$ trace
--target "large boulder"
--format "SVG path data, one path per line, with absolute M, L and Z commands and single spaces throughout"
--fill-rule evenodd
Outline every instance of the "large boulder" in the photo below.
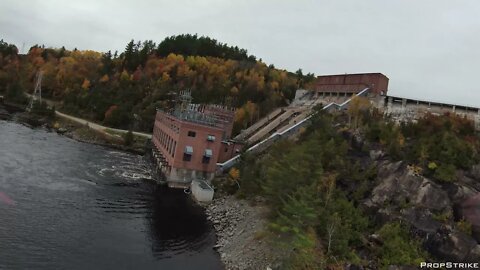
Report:
M 470 186 L 465 185 L 460 183 L 449 183 L 444 186 L 444 190 L 446 190 L 449 196 L 451 201 L 455 204 L 459 204 L 465 201 L 466 199 L 471 197 L 478 193 L 475 189 Z
M 457 171 L 456 176 L 456 183 L 460 185 L 468 187 L 476 192 L 480 192 L 480 177 L 479 172 L 476 171 L 480 169 L 480 168 L 476 168 L 477 164 L 476 166 L 472 167 L 472 169 L 466 172 L 462 171 Z
M 472 225 L 472 235 L 479 244 L 480 242 L 480 193 L 476 193 L 476 194 L 464 200 L 460 205 L 461 211 L 461 217 Z
M 480 164 L 476 164 L 478 165 L 474 165 L 468 172 L 468 176 L 474 179 L 478 182 L 480 182 Z
M 385 157 L 385 152 L 384 152 L 381 150 L 370 150 L 369 152 L 369 156 L 371 160 L 376 161 L 377 161 Z
M 424 177 L 417 175 L 408 168 L 404 162 L 382 162 L 379 164 L 378 179 L 379 183 L 373 190 L 371 196 L 365 203 L 368 207 L 381 208 L 395 208 L 399 209 L 412 207 L 419 208 L 425 208 L 431 211 L 442 212 L 451 211 L 451 203 L 447 193 L 439 185 Z
M 429 234 L 435 233 L 441 228 L 442 224 L 441 222 L 433 218 L 432 213 L 428 209 L 424 208 L 420 208 L 410 207 L 412 208 L 405 209 L 401 211 L 402 213 L 403 219 L 413 226 L 416 235 L 422 237 L 428 237 Z
M 443 233 L 439 232 L 427 238 L 426 244 L 430 252 L 437 257 L 446 260 L 460 262 L 476 262 L 480 261 L 480 246 L 472 238 L 465 234 L 458 232 L 453 232 Z

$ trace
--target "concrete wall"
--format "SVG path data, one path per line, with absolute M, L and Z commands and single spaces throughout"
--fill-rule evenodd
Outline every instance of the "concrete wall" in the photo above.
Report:
M 192 181 L 191 186 L 192 196 L 193 194 L 194 199 L 200 202 L 211 202 L 213 199 L 214 192 L 213 188 L 208 185 L 209 184 L 204 181 Z
M 427 113 L 442 115 L 446 113 L 454 113 L 460 116 L 473 120 L 477 129 L 480 129 L 480 108 L 433 102 L 388 96 L 384 98 L 383 108 L 385 113 L 391 115 L 396 122 L 409 121 L 415 121 Z
M 204 172 L 200 171 L 181 168 L 171 168 L 166 175 L 167 181 L 169 187 L 178 188 L 182 188 L 189 187 L 192 181 L 202 179 L 200 180 L 211 181 L 215 176 L 215 172 Z

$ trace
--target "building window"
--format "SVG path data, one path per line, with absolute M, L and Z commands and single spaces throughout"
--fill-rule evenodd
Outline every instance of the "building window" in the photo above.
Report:
M 171 154 L 172 146 L 172 140 L 169 135 L 168 140 L 168 147 L 167 147 L 169 154 Z
M 211 149 L 205 149 L 204 155 L 203 156 L 202 163 L 207 164 L 209 163 L 212 156 L 212 154 L 213 154 Z
M 213 135 L 208 135 L 207 138 L 208 141 L 213 142 L 215 141 L 215 136 Z
M 185 149 L 183 157 L 183 161 L 191 161 L 191 159 L 193 152 L 193 147 L 191 146 L 186 146 Z
M 196 132 L 194 131 L 188 131 L 188 136 L 191 137 L 195 137 L 196 136 Z
M 226 146 L 224 152 L 228 152 L 228 146 Z

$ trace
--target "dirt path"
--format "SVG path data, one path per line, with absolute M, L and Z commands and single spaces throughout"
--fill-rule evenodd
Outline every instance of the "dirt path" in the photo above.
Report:
M 73 121 L 82 125 L 88 125 L 91 129 L 102 132 L 107 132 L 108 134 L 107 130 L 109 130 L 120 133 L 125 133 L 129 132 L 126 130 L 111 128 L 103 126 L 87 120 L 62 113 L 58 111 L 55 111 L 56 116 L 57 116 Z M 150 134 L 138 132 L 133 131 L 132 133 L 137 136 L 139 136 L 150 139 L 152 135 Z
M 72 116 L 58 111 L 59 110 L 55 110 L 56 117 L 57 116 L 75 122 L 82 125 L 87 125 L 92 129 L 101 132 L 108 133 L 108 130 L 119 133 L 123 134 L 128 132 L 128 130 L 110 128 L 81 118 Z M 149 139 L 153 136 L 151 134 L 133 131 L 132 133 L 137 136 L 143 137 Z M 61 103 L 43 98 L 42 97 L 42 101 L 45 101 L 49 106 L 53 106 L 57 107 Z M 30 94 L 26 94 L 30 99 L 31 95 Z

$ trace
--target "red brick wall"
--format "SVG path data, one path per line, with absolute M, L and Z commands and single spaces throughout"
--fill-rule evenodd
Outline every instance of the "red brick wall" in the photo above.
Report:
M 221 138 L 223 133 L 222 129 L 201 125 L 189 122 L 182 122 L 179 139 L 177 146 L 173 167 L 208 172 L 214 172 L 216 169 L 216 165 L 219 156 L 221 143 Z M 193 154 L 190 161 L 183 161 L 183 157 L 186 146 L 193 146 Z M 205 151 L 205 149 L 212 149 L 212 156 L 208 164 L 203 164 L 202 162 Z M 215 136 L 215 141 L 211 142 L 206 139 L 209 134 Z M 188 137 L 188 131 L 193 131 L 196 133 L 195 137 Z
M 220 153 L 218 162 L 220 162 L 221 163 L 226 161 L 237 155 L 244 145 L 239 143 L 231 142 L 222 142 L 221 148 L 220 149 Z
M 179 132 L 182 123 L 175 118 L 161 111 L 157 111 L 154 127 L 152 140 L 156 147 L 161 151 L 163 155 L 166 159 L 169 166 L 172 166 L 175 157 L 174 152 L 178 148 Z
M 315 90 L 320 91 L 330 91 L 347 92 L 351 93 L 360 91 L 367 87 L 371 88 L 372 93 L 379 94 L 382 92 L 386 94 L 388 90 L 388 83 L 389 79 L 384 75 L 380 73 L 367 73 L 363 74 L 350 74 L 334 75 L 318 76 L 315 82 Z
M 152 140 L 158 150 L 160 150 L 167 161 L 168 165 L 174 168 L 186 169 L 204 172 L 214 172 L 216 169 L 216 164 L 220 155 L 221 141 L 225 130 L 221 128 L 208 126 L 186 121 L 180 120 L 162 111 L 158 111 L 156 115 Z M 193 153 L 190 161 L 184 161 L 183 158 L 186 146 L 192 146 Z M 205 149 L 212 149 L 212 156 L 208 164 L 203 163 L 203 157 L 205 153 Z M 211 142 L 206 139 L 210 135 L 215 136 L 215 140 Z M 195 132 L 195 137 L 188 136 L 189 131 Z

